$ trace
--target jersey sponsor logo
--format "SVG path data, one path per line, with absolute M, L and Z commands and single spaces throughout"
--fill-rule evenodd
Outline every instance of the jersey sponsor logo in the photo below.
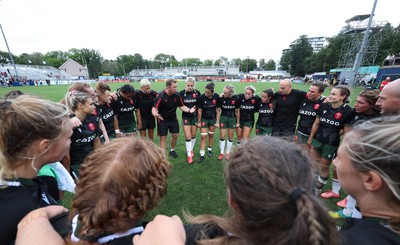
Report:
M 131 107 L 127 108 L 122 108 L 121 107 L 120 112 L 127 112 L 132 111 L 136 108 L 134 107 Z
M 77 139 L 76 142 L 77 143 L 86 143 L 90 142 L 94 140 L 96 136 L 96 134 L 94 134 L 94 135 L 86 137 L 81 139 Z
M 314 104 L 313 108 L 314 110 L 318 110 L 320 108 L 320 104 Z
M 252 99 L 251 101 L 251 105 L 252 103 L 254 106 L 255 102 L 255 99 Z
M 95 131 L 96 127 L 95 127 L 94 123 L 90 122 L 88 125 L 89 130 L 94 131 Z
M 115 112 L 111 111 L 110 112 L 102 116 L 104 117 L 101 117 L 105 120 L 106 120 L 114 115 L 114 113 Z
M 340 126 L 340 123 L 338 122 L 336 122 L 332 120 L 325 118 L 320 118 L 320 121 L 323 122 L 327 123 L 327 124 L 336 126 Z
M 254 109 L 254 106 L 251 106 L 241 105 L 241 109 L 251 110 Z
M 227 109 L 233 109 L 236 107 L 234 105 L 230 106 L 231 105 L 223 105 L 222 108 Z
M 304 115 L 312 116 L 316 116 L 316 112 L 314 112 L 303 110 L 299 110 L 299 114 Z
M 186 99 L 185 98 L 184 103 L 195 103 L 196 101 L 196 99 Z
M 334 114 L 334 118 L 337 120 L 341 119 L 343 114 L 341 112 L 337 112 Z
M 259 109 L 259 114 L 269 114 L 273 113 L 273 110 L 271 110 L 261 109 L 260 111 Z

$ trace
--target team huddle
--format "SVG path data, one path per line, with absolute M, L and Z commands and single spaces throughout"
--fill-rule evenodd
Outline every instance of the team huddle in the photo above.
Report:
M 399 244 L 400 182 L 400 140 L 399 118 L 400 110 L 400 79 L 389 83 L 380 91 L 363 90 L 357 97 L 354 110 L 346 103 L 351 92 L 347 87 L 337 86 L 332 88 L 327 98 L 321 98 L 325 86 L 317 82 L 312 84 L 307 92 L 292 89 L 290 80 L 281 81 L 278 92 L 266 89 L 258 99 L 252 86 L 247 86 L 243 94 L 235 94 L 233 85 L 226 85 L 221 95 L 214 94 L 214 83 L 207 84 L 204 95 L 195 89 L 193 80 L 188 79 L 186 89 L 177 94 L 175 80 L 168 79 L 165 90 L 159 93 L 152 92 L 145 79 L 141 82 L 141 91 L 136 91 L 128 83 L 112 94 L 107 84 L 97 83 L 95 90 L 88 84 L 76 83 L 68 91 L 62 104 L 19 93 L 9 94 L 0 101 L 0 215 L 0 239 L 2 243 L 31 244 L 130 244 L 226 244 L 382 244 Z M 220 128 L 220 152 L 218 159 L 228 159 L 223 170 L 229 214 L 224 217 L 206 214 L 193 217 L 186 213 L 186 225 L 177 217 L 157 216 L 151 223 L 142 222 L 148 212 L 156 207 L 167 191 L 167 178 L 172 166 L 165 151 L 168 131 L 172 134 L 170 157 L 178 157 L 174 149 L 179 131 L 179 125 L 176 113 L 178 106 L 182 111 L 188 159 L 193 158 L 196 130 L 200 127 L 201 137 L 199 162 L 203 161 L 205 153 L 212 157 L 212 137 L 216 128 Z M 315 187 L 321 189 L 328 180 L 331 161 L 336 167 L 332 182 L 332 189 L 320 194 L 324 198 L 338 198 L 341 184 L 349 196 L 337 203 L 345 208 L 339 212 L 329 214 L 315 195 Z M 55 169 L 61 165 L 73 184 L 71 189 L 75 194 L 70 212 L 56 203 L 61 197 L 65 179 Z M 152 137 L 157 122 L 162 148 L 141 137 L 127 137 L 139 131 L 142 136 Z M 333 219 L 335 215 L 348 218 L 339 233 Z M 235 131 L 238 147 L 230 155 Z M 318 161 L 318 175 L 316 180 L 314 164 L 310 157 Z M 254 124 L 258 137 L 249 138 Z M 56 164 L 61 158 L 64 165 Z

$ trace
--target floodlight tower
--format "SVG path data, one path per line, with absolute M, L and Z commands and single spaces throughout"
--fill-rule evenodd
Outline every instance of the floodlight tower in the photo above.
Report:
M 6 46 L 8 50 L 9 56 L 14 68 L 16 76 L 16 79 L 18 79 L 18 74 L 14 61 L 12 57 L 12 55 L 9 48 L 4 32 L 0 23 L 0 29 L 2 33 Z

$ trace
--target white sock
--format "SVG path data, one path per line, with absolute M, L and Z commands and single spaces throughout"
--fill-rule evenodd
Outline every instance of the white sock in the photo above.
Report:
M 225 140 L 220 140 L 220 153 L 223 154 L 224 154 L 225 146 Z
M 236 141 L 237 148 L 238 147 L 240 147 L 241 143 L 240 141 Z
M 233 141 L 228 140 L 227 145 L 227 153 L 230 153 L 233 143 Z
M 185 144 L 188 158 L 189 157 L 191 157 L 191 149 L 192 151 L 191 145 L 191 141 L 186 141 Z
M 339 194 L 339 193 L 341 186 L 340 182 L 336 179 L 333 179 L 332 184 L 332 190 L 335 194 Z
M 208 147 L 208 151 L 212 151 L 212 148 L 210 147 Z
M 200 150 L 200 156 L 204 156 L 205 154 L 205 150 Z
M 347 203 L 345 209 L 347 209 L 352 212 L 355 208 L 356 204 L 356 200 L 350 195 L 348 195 L 347 199 Z
M 352 214 L 352 218 L 354 218 L 361 219 L 362 217 L 362 215 L 355 207 Z
M 191 150 L 193 151 L 196 141 L 196 137 L 194 138 L 192 138 L 191 141 Z

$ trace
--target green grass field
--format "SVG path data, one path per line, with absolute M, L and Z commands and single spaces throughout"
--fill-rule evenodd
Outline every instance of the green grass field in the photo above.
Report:
M 168 193 L 157 208 L 148 214 L 148 219 L 152 219 L 157 214 L 173 215 L 176 214 L 182 217 L 182 210 L 187 211 L 194 215 L 203 214 L 208 214 L 223 215 L 228 209 L 226 198 L 226 193 L 222 175 L 224 163 L 217 160 L 219 152 L 218 138 L 219 132 L 217 128 L 213 149 L 214 156 L 211 159 L 206 156 L 206 160 L 200 164 L 197 163 L 199 148 L 200 133 L 198 131 L 196 145 L 194 163 L 189 165 L 186 158 L 185 142 L 182 130 L 181 130 L 176 150 L 179 155 L 178 159 L 169 158 L 173 167 L 168 180 Z M 69 85 L 54 85 L 52 86 L 18 87 L 6 88 L 0 88 L 0 97 L 12 90 L 16 89 L 28 94 L 36 95 L 50 100 L 57 101 L 63 98 Z M 264 89 L 272 87 L 277 91 L 279 87 L 279 83 L 251 83 L 256 88 L 258 96 Z M 335 204 L 339 199 L 324 201 L 329 209 L 335 211 L 339 209 Z M 249 85 L 250 83 L 231 83 L 236 87 L 236 93 L 242 93 L 245 86 Z M 351 94 L 351 106 L 353 106 L 356 96 L 363 89 L 356 87 Z M 164 89 L 165 83 L 152 83 L 152 89 L 156 91 L 160 91 Z M 221 93 L 224 85 L 229 84 L 228 82 L 216 82 L 215 92 Z M 198 82 L 195 87 L 203 93 L 206 82 Z M 297 89 L 307 90 L 310 85 L 294 84 L 293 87 Z M 72 195 L 67 195 L 63 205 L 70 207 Z M 114 90 L 122 86 L 122 83 L 113 83 L 109 86 Z M 178 89 L 182 90 L 185 86 L 184 82 L 178 82 Z M 331 89 L 327 88 L 323 96 L 328 96 Z M 137 89 L 139 89 L 139 84 L 136 82 L 131 84 Z M 177 109 L 178 117 L 182 114 L 179 109 Z M 159 140 L 155 136 L 155 143 L 158 144 Z M 342 193 L 342 199 L 346 195 Z M 326 188 L 330 188 L 329 184 Z

